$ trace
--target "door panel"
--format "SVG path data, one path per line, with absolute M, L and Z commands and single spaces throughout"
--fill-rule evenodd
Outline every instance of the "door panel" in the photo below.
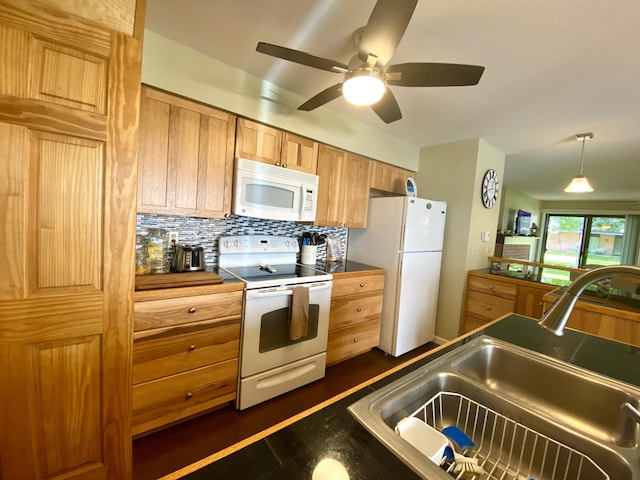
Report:
M 102 239 L 103 181 L 103 143 L 74 137 L 30 131 L 29 176 L 27 183 L 30 192 L 27 242 L 29 255 L 28 260 L 29 295 L 93 291 L 101 290 L 102 261 L 101 257 Z

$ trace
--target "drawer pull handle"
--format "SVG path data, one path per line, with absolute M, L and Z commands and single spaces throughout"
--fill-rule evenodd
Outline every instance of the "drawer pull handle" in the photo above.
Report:
M 360 283 L 359 287 L 360 286 L 361 287 L 365 287 L 365 284 L 364 283 Z
M 188 392 L 185 396 L 185 400 L 190 400 L 193 396 L 194 395 L 190 392 Z
M 188 348 L 189 351 L 194 351 L 196 348 L 196 346 L 194 345 L 190 345 Z
M 356 343 L 358 343 L 358 338 L 354 338 L 353 342 Z
M 195 307 L 191 307 L 188 311 L 188 313 L 192 314 L 196 312 L 196 308 Z
M 484 308 L 488 311 L 490 311 L 492 307 L 491 306 L 487 306 Z
M 492 285 L 488 285 L 488 288 L 491 290 L 495 289 L 494 288 L 494 286 Z
M 362 310 L 362 308 L 361 307 L 357 307 L 357 312 L 361 312 Z

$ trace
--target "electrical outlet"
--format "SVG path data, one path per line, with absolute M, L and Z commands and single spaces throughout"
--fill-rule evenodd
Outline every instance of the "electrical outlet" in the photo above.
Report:
M 169 234 L 169 238 L 171 245 L 176 244 L 179 242 L 179 232 L 175 231 L 170 231 Z

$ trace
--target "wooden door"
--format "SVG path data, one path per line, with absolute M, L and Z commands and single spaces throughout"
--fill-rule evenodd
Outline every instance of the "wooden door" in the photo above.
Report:
M 317 172 L 319 179 L 316 216 L 315 224 L 323 226 L 343 226 L 344 186 L 343 180 L 346 172 L 347 152 L 336 148 L 325 145 L 319 145 Z
M 344 203 L 343 221 L 344 225 L 350 228 L 365 228 L 367 220 L 372 161 L 368 158 L 354 154 L 349 154 L 348 160 L 346 165 L 344 194 L 345 198 Z
M 4 480 L 42 479 L 131 479 L 130 405 L 135 223 L 135 182 L 141 55 L 141 41 L 124 33 L 97 24 L 56 8 L 25 0 L 0 2 L 0 129 L 0 220 L 3 226 L 0 253 L 0 411 L 0 477 Z M 121 1 L 118 8 L 131 4 L 129 25 L 133 26 L 136 4 Z M 83 2 L 83 8 L 100 5 L 96 2 Z
M 237 122 L 235 152 L 235 156 L 268 164 L 280 166 L 282 139 L 282 131 L 278 129 L 246 119 L 240 118 Z
M 281 166 L 311 174 L 316 174 L 317 169 L 318 143 L 310 139 L 298 136 L 288 132 L 284 132 L 283 137 L 281 157 Z
M 222 218 L 229 215 L 231 207 L 234 137 L 236 116 L 207 106 L 144 86 L 142 93 L 140 127 L 140 156 L 138 179 L 138 212 L 145 213 L 215 218 Z

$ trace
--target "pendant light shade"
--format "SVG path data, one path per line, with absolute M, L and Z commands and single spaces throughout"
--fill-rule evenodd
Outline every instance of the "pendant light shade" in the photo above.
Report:
M 593 189 L 589 183 L 587 179 L 583 174 L 583 168 L 584 146 L 585 142 L 593 137 L 593 133 L 587 133 L 583 134 L 577 134 L 576 137 L 577 140 L 582 142 L 582 146 L 580 164 L 580 174 L 573 178 L 569 185 L 564 189 L 565 192 L 570 193 L 584 193 L 593 192 Z

